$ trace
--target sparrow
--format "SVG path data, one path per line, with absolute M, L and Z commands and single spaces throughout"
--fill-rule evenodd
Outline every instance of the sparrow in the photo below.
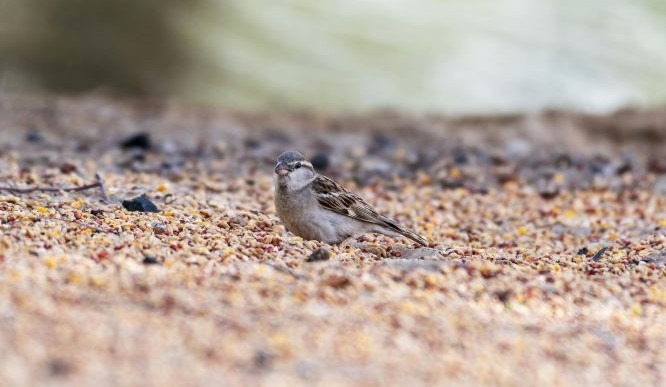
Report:
M 344 188 L 333 180 L 316 172 L 311 164 L 297 151 L 286 151 L 279 156 L 274 170 L 276 179 L 275 190 L 275 205 L 278 216 L 289 231 L 305 239 L 322 241 L 331 244 L 343 243 L 347 240 L 368 233 L 379 233 L 392 237 L 404 236 L 424 246 L 428 245 L 426 239 L 402 227 L 395 221 L 380 214 L 360 197 Z

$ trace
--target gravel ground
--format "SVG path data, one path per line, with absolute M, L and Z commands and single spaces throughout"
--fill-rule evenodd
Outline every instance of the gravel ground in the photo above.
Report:
M 659 386 L 666 382 L 666 110 L 619 112 L 609 117 L 556 112 L 527 116 L 476 117 L 406 116 L 391 112 L 339 117 L 311 113 L 246 114 L 169 102 L 118 102 L 95 97 L 71 98 L 2 96 L 0 100 L 0 187 L 71 187 L 94 183 L 99 172 L 109 197 L 105 200 L 99 187 L 77 192 L 0 192 L 0 375 L 6 385 L 196 386 L 201 385 L 622 385 Z M 326 173 L 358 192 L 379 209 L 433 241 L 427 249 L 406 240 L 369 235 L 344 248 L 301 239 L 286 232 L 274 213 L 272 189 L 272 160 L 284 149 L 300 149 Z M 158 208 L 158 212 L 130 212 L 121 204 L 144 193 Z

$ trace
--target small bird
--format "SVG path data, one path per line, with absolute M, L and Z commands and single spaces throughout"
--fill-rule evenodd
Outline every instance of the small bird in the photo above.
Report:
M 276 180 L 275 191 L 275 203 L 277 214 L 288 230 L 304 239 L 321 241 L 332 244 L 340 243 L 367 233 L 379 233 L 393 237 L 404 236 L 424 246 L 428 245 L 426 239 L 400 226 L 393 220 L 380 214 L 356 194 L 348 191 L 328 177 L 318 174 L 310 163 L 297 151 L 286 151 L 278 157 L 275 169 Z

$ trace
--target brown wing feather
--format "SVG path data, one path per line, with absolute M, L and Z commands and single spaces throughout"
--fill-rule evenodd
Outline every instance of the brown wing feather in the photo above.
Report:
M 405 231 L 392 220 L 378 213 L 359 196 L 348 191 L 332 180 L 324 176 L 320 175 L 314 180 L 312 187 L 318 195 L 318 201 L 322 207 L 340 214 L 362 221 L 381 225 L 393 229 L 398 232 Z
M 312 183 L 312 188 L 317 194 L 319 204 L 324 208 L 342 215 L 365 222 L 379 225 L 385 227 L 411 239 L 422 245 L 427 246 L 428 244 L 424 238 L 413 232 L 402 228 L 391 219 L 379 214 L 359 196 L 348 191 L 332 180 L 319 174 Z

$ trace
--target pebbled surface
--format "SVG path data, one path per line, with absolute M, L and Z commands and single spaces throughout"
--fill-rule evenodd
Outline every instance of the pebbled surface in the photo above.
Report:
M 663 111 L 623 112 L 607 117 L 585 117 L 556 111 L 536 117 L 407 117 L 392 113 L 345 117 L 293 114 L 249 115 L 170 103 L 121 103 L 93 97 L 75 99 L 1 96 L 0 101 L 0 186 L 73 186 L 93 182 L 95 172 L 101 173 L 112 201 L 104 202 L 99 191 L 16 194 L 0 192 L 0 380 L 10 385 L 335 385 L 429 385 L 446 383 L 484 385 L 663 385 L 666 379 L 666 269 L 663 257 L 666 244 L 666 168 L 662 166 L 664 144 Z M 384 212 L 438 244 L 421 249 L 411 242 L 370 235 L 344 248 L 300 239 L 286 233 L 273 211 L 272 178 L 273 158 L 285 149 L 299 149 L 309 157 L 326 158 L 325 171 Z M 121 203 L 144 193 L 161 209 L 158 213 L 128 212 Z M 150 147 L 122 148 L 119 144 L 139 132 Z

